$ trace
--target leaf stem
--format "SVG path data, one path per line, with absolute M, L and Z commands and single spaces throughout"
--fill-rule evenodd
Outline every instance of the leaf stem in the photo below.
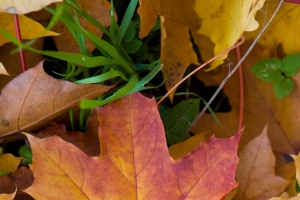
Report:
M 233 70 L 229 73 L 225 79 L 224 79 L 219 87 L 209 101 L 202 110 L 194 121 L 191 125 L 187 130 L 182 139 L 183 140 L 184 140 L 190 131 L 196 124 L 198 121 L 202 116 L 207 109 L 209 105 L 210 105 L 217 95 L 221 90 L 227 81 L 239 67 L 241 64 L 246 58 L 252 50 L 260 38 L 272 21 L 276 15 L 282 5 L 282 4 L 284 1 L 285 0 L 280 0 L 280 2 L 277 7 L 273 14 L 267 23 L 262 29 L 251 45 L 247 51 L 241 59 L 236 65 Z
M 18 16 L 17 14 L 14 14 L 14 21 L 16 32 L 17 37 L 18 41 L 22 42 L 21 41 L 21 35 L 19 23 Z M 26 65 L 24 53 L 22 49 L 22 48 L 19 47 L 20 51 L 19 50 L 20 56 L 20 57 L 22 69 L 23 72 L 26 71 L 27 67 L 26 69 Z
M 242 64 L 240 64 L 239 69 L 239 80 L 240 96 L 240 109 L 239 118 L 238 131 L 242 129 L 243 121 L 244 102 L 244 88 L 243 73 Z M 241 59 L 241 54 L 240 47 L 239 45 L 236 49 L 236 53 L 237 61 L 239 62 Z

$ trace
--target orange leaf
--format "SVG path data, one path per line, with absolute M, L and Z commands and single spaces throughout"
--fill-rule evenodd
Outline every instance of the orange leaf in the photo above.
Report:
M 196 13 L 194 12 L 193 7 L 195 0 L 182 1 L 180 0 L 167 1 L 145 0 L 140 0 L 140 7 L 137 9 L 141 19 L 140 32 L 140 38 L 145 37 L 150 31 L 154 25 L 158 15 L 160 15 L 161 25 L 161 32 L 162 36 L 161 41 L 161 57 L 160 59 L 163 64 L 164 71 L 166 72 L 166 79 L 165 84 L 168 91 L 177 83 L 181 80 L 188 66 L 193 63 L 198 65 L 198 60 L 193 48 L 191 41 L 190 30 L 193 36 L 197 35 L 197 31 L 200 26 L 200 20 Z M 170 94 L 172 100 L 175 91 Z
M 34 174 L 35 180 L 32 186 L 24 191 L 28 193 L 36 199 L 49 198 L 60 198 L 63 193 L 65 199 L 175 199 L 194 198 L 203 200 L 220 199 L 237 185 L 234 177 L 234 173 L 238 160 L 236 153 L 241 131 L 234 136 L 226 139 L 217 139 L 213 137 L 201 144 L 186 156 L 174 161 L 169 155 L 162 123 L 154 99 L 150 100 L 138 93 L 134 93 L 97 110 L 100 123 L 99 133 L 101 148 L 101 154 L 97 157 L 90 157 L 83 153 L 78 148 L 56 136 L 40 139 L 27 134 L 33 153 L 33 162 L 30 166 Z
M 98 156 L 100 152 L 100 146 L 98 136 L 98 132 L 99 122 L 97 114 L 96 109 L 93 109 L 90 116 L 87 121 L 88 125 L 88 129 L 86 133 L 78 132 L 67 132 L 64 125 L 60 124 L 53 123 L 49 126 L 44 129 L 36 135 L 37 137 L 42 138 L 53 136 L 55 135 L 60 137 L 64 140 L 74 145 L 89 156 Z
M 10 82 L 1 90 L 0 99 L 0 136 L 8 135 L 18 131 L 23 131 L 35 129 L 47 123 L 52 121 L 66 112 L 71 108 L 77 108 L 82 98 L 94 98 L 101 95 L 113 87 L 104 86 L 93 84 L 95 85 L 80 85 L 61 80 L 57 80 L 45 73 L 43 69 L 43 60 L 34 68 L 28 70 L 17 77 Z

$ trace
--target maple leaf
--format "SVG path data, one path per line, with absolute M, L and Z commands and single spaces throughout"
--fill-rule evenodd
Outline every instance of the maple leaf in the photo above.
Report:
M 16 1 L 18 0 L 13 1 L 7 0 L 3 0 L 5 1 L 1 1 L 0 8 L 0 12 L 4 12 L 16 14 L 25 14 L 30 12 L 39 10 L 48 5 L 55 2 L 62 2 L 62 0 L 22 0 Z
M 134 93 L 96 110 L 100 121 L 99 132 L 101 154 L 97 157 L 89 157 L 73 145 L 56 136 L 40 139 L 26 133 L 30 142 L 33 154 L 33 164 L 29 166 L 33 172 L 35 179 L 31 187 L 23 191 L 37 199 L 46 198 L 59 198 L 63 193 L 65 199 L 143 199 L 173 199 L 194 198 L 206 200 L 220 199 L 237 185 L 234 179 L 234 171 L 238 161 L 236 154 L 237 147 L 241 132 L 230 138 L 224 139 L 217 139 L 213 137 L 196 148 L 186 156 L 174 161 L 169 155 L 162 123 L 154 99 L 150 100 L 138 93 Z
M 5 136 L 21 130 L 35 129 L 47 123 L 52 121 L 66 112 L 71 108 L 77 108 L 82 98 L 94 98 L 100 96 L 114 86 L 106 86 L 93 84 L 85 85 L 80 85 L 66 81 L 61 80 L 57 80 L 45 73 L 43 67 L 43 60 L 34 68 L 32 68 L 21 74 L 10 82 L 1 90 L 0 99 L 0 117 L 1 121 L 0 128 L 0 136 Z
M 220 0 L 218 1 L 210 1 L 196 0 L 195 7 L 195 11 L 199 16 L 202 20 L 201 28 L 197 32 L 209 38 L 202 38 L 202 40 L 210 39 L 214 45 L 213 53 L 207 50 L 207 42 L 201 42 L 197 44 L 200 49 L 201 55 L 205 61 L 210 59 L 214 55 L 216 55 L 229 48 L 232 47 L 243 34 L 246 31 L 252 31 L 258 28 L 259 24 L 255 19 L 256 12 L 261 9 L 264 4 L 265 0 L 234 0 L 229 2 Z M 226 53 L 214 60 L 209 69 L 213 69 L 222 64 L 224 59 L 227 57 L 228 53 Z
M 193 9 L 193 7 L 195 0 L 181 1 L 179 0 L 171 1 L 141 0 L 138 12 L 141 20 L 139 37 L 142 38 L 148 34 L 154 26 L 158 15 L 160 15 L 162 40 L 161 38 L 161 57 L 160 59 L 163 64 L 164 71 L 166 72 L 166 79 L 165 84 L 168 91 L 177 83 L 181 80 L 187 68 L 191 63 L 198 64 L 197 56 L 193 49 L 193 46 L 190 40 L 191 39 L 189 31 L 191 30 L 193 36 L 197 35 L 197 30 L 200 26 L 200 21 Z M 170 94 L 170 98 L 172 99 L 175 91 Z
M 23 15 L 18 15 L 19 21 L 20 31 L 23 39 L 31 39 L 39 37 L 50 36 L 55 36 L 60 34 L 50 31 L 46 30 L 43 26 L 31 19 Z M 16 35 L 16 33 L 13 14 L 5 13 L 0 13 L 0 27 L 4 29 L 10 33 L 12 35 Z M 5 43 L 9 42 L 11 41 L 1 34 L 0 35 L 0 46 L 1 46 Z
M 267 136 L 267 127 L 266 125 L 261 135 L 255 138 L 247 144 L 244 148 L 239 154 L 240 161 L 237 167 L 236 173 L 236 177 L 239 184 L 238 191 L 234 199 L 245 199 L 243 200 L 252 199 L 263 200 L 277 195 L 283 192 L 285 188 L 289 185 L 290 181 L 286 180 L 281 177 L 275 175 L 275 157 L 272 152 L 271 146 Z
M 274 20 L 271 23 L 269 27 L 262 36 L 258 42 L 263 48 L 267 48 L 270 53 L 275 56 L 279 54 L 281 47 L 286 55 L 300 52 L 300 40 L 298 32 L 296 30 L 300 30 L 299 20 L 300 6 L 295 4 L 284 2 L 281 7 L 279 11 L 275 16 Z M 263 12 L 257 14 L 257 19 L 261 25 L 264 23 L 266 17 L 266 13 L 269 14 L 274 12 L 278 4 L 279 3 L 275 1 L 271 1 L 262 8 Z M 255 31 L 245 34 L 245 39 L 254 39 L 262 28 L 261 27 Z

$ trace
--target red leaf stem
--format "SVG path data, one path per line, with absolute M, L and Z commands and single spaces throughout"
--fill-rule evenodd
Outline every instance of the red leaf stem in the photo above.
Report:
M 16 14 L 14 14 L 14 20 L 16 32 L 17 37 L 18 41 L 22 42 L 21 41 L 21 34 L 19 24 L 18 15 Z M 23 50 L 20 47 L 20 56 L 22 68 L 23 73 L 25 71 L 26 71 L 27 68 L 26 67 L 25 58 Z

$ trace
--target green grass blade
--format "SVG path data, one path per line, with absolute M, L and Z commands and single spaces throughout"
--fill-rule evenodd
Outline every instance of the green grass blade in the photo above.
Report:
M 105 65 L 123 64 L 118 61 L 114 59 L 110 60 L 102 56 L 92 57 L 90 57 L 73 53 L 64 52 L 46 51 L 40 51 L 30 47 L 20 42 L 13 36 L 5 30 L 1 28 L 0 27 L 0 32 L 11 41 L 15 44 L 19 46 L 24 49 L 30 50 L 34 52 L 46 55 L 52 57 L 81 65 L 87 67 L 95 67 Z
M 97 27 L 103 32 L 107 35 L 112 39 L 113 39 L 112 35 L 110 33 L 106 28 L 90 15 L 82 9 L 81 8 L 77 3 L 76 1 L 72 0 L 64 0 L 64 3 L 69 6 L 79 14 L 87 20 Z
M 102 106 L 118 99 L 128 94 L 129 90 L 130 92 L 138 82 L 138 76 L 136 75 L 132 75 L 132 76 L 127 84 L 121 88 L 115 93 L 111 96 L 103 100 L 93 100 L 83 99 L 80 104 L 80 108 L 86 109 L 95 107 Z
M 158 61 L 154 61 L 154 62 L 150 64 L 153 68 L 148 74 L 139 81 L 133 89 L 129 92 L 127 93 L 129 94 L 146 89 L 150 89 L 148 88 L 150 87 L 148 87 L 144 87 L 144 85 L 148 83 L 161 69 L 162 67 L 162 65 L 159 60 Z M 155 87 L 151 87 L 150 88 L 153 88 L 157 88 Z
M 127 8 L 121 24 L 115 41 L 114 44 L 115 47 L 119 46 L 124 36 L 132 18 L 135 11 L 136 5 L 137 7 L 138 0 L 131 0 Z
M 86 84 L 99 83 L 116 77 L 120 77 L 126 81 L 128 81 L 128 79 L 122 72 L 115 70 L 111 70 L 113 71 L 110 71 L 106 73 L 92 77 L 76 81 L 75 82 L 75 83 Z

